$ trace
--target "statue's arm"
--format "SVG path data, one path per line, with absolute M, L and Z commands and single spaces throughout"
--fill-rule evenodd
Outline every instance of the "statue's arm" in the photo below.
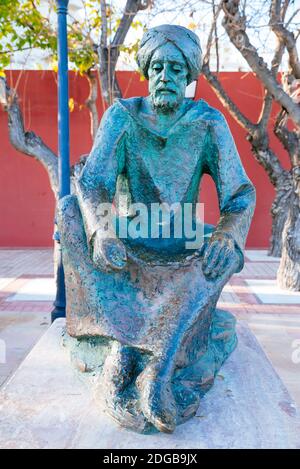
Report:
M 239 256 L 240 260 L 237 272 L 243 268 L 244 260 L 243 252 L 255 206 L 255 188 L 246 174 L 241 162 L 236 146 L 226 120 L 222 114 L 216 111 L 216 118 L 212 120 L 209 126 L 208 135 L 209 142 L 206 163 L 209 173 L 212 177 L 216 185 L 219 200 L 220 218 L 214 233 L 214 238 L 227 237 L 234 240 L 235 249 Z
M 101 121 L 93 147 L 80 176 L 75 184 L 79 205 L 83 218 L 89 251 L 96 266 L 101 270 L 120 269 L 124 267 L 126 262 L 126 251 L 121 241 L 116 238 L 115 230 L 111 223 L 110 211 L 116 189 L 117 177 L 124 170 L 125 159 L 126 118 L 117 103 L 107 110 Z
M 85 228 L 89 243 L 96 232 L 103 228 L 104 213 L 101 209 L 101 204 L 111 204 L 115 195 L 117 178 L 119 174 L 123 171 L 125 162 L 125 139 L 126 121 L 118 106 L 114 105 L 107 110 L 103 116 L 94 143 L 93 147 L 76 185 L 76 190 L 80 208 L 84 220 Z M 106 237 L 109 237 L 109 233 L 106 233 Z

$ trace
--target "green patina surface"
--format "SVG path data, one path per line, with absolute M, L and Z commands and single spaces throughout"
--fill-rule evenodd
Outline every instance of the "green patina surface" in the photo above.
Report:
M 144 35 L 138 55 L 140 68 L 149 82 L 149 96 L 118 100 L 104 114 L 90 155 L 81 172 L 73 178 L 74 195 L 66 197 L 60 203 L 59 222 L 67 289 L 67 333 L 74 338 L 72 345 L 72 358 L 79 368 L 95 376 L 95 393 L 112 417 L 122 425 L 141 432 L 154 428 L 171 433 L 177 425 L 195 414 L 202 395 L 209 389 L 219 368 L 236 345 L 233 317 L 228 313 L 216 310 L 216 304 L 224 286 L 232 275 L 243 268 L 243 251 L 255 204 L 255 191 L 242 166 L 233 138 L 223 115 L 203 101 L 195 102 L 184 97 L 187 84 L 198 76 L 201 66 L 201 49 L 197 35 L 181 27 L 164 25 L 150 30 Z M 152 237 L 148 219 L 140 217 L 137 222 L 130 210 L 125 217 L 125 224 L 139 226 L 140 236 L 130 230 L 127 237 L 121 236 L 120 226 L 124 221 L 121 196 L 128 196 L 125 206 L 125 212 L 130 202 L 150 209 L 153 204 L 176 204 L 184 210 L 188 203 L 192 208 L 191 226 L 195 231 L 199 223 L 196 212 L 200 184 L 203 174 L 210 174 L 216 186 L 219 200 L 220 218 L 216 227 L 206 226 L 201 244 L 191 249 L 186 246 L 191 236 L 185 232 L 179 238 L 175 232 L 175 215 L 170 218 L 170 236 L 164 237 L 162 224 L 157 222 L 158 236 Z M 101 204 L 115 202 L 117 227 L 107 223 L 107 217 Z

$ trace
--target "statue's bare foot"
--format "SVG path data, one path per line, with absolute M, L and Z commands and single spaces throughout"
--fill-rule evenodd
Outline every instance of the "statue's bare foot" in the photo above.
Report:
M 125 388 L 129 385 L 132 380 L 134 372 L 136 355 L 134 350 L 117 342 L 114 342 L 110 353 L 107 357 L 103 366 L 102 375 L 104 382 L 104 386 L 106 398 L 109 401 L 115 398 L 124 391 Z
M 136 383 L 138 389 L 140 393 L 140 403 L 141 409 L 146 419 L 156 427 L 160 432 L 171 433 L 176 429 L 176 403 L 172 392 L 170 380 L 159 377 L 155 371 L 155 367 L 149 365 L 139 376 Z
M 101 379 L 101 386 L 98 392 L 102 394 L 103 405 L 108 414 L 117 422 L 122 425 L 135 431 L 143 432 L 147 425 L 147 422 L 144 416 L 136 411 L 135 406 L 135 400 L 128 399 L 128 395 L 123 393 L 132 382 L 135 372 L 137 357 L 137 353 L 134 349 L 116 342 L 113 345 L 110 353 L 106 359 L 103 367 Z

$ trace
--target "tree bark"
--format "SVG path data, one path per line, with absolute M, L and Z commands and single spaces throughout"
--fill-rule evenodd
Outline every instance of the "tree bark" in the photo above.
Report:
M 231 41 L 246 60 L 253 71 L 264 85 L 269 94 L 281 105 L 282 109 L 276 120 L 274 132 L 288 153 L 291 161 L 291 169 L 289 173 L 283 170 L 281 176 L 277 178 L 278 171 L 275 171 L 275 179 L 268 175 L 276 190 L 276 197 L 272 206 L 273 228 L 270 253 L 274 255 L 280 253 L 280 245 L 278 240 L 281 233 L 282 254 L 277 279 L 279 285 L 286 289 L 300 291 L 300 173 L 300 110 L 298 97 L 296 92 L 295 96 L 289 92 L 289 87 L 280 86 L 276 77 L 276 63 L 272 64 L 270 71 L 263 59 L 259 56 L 256 48 L 252 45 L 246 32 L 246 18 L 239 10 L 240 0 L 222 0 L 224 15 L 223 25 Z M 289 74 L 292 81 L 300 77 L 300 66 L 296 43 L 296 36 L 288 30 L 284 23 L 285 14 L 290 1 L 272 0 L 270 10 L 270 26 L 277 37 L 279 46 L 278 51 L 279 59 L 285 47 L 289 56 Z M 287 123 L 289 117 L 295 126 L 294 130 L 288 130 Z M 269 161 L 263 157 L 262 164 L 268 173 Z M 257 159 L 261 158 L 260 151 Z
M 278 116 L 275 128 L 275 133 L 289 154 L 292 167 L 291 174 L 291 192 L 288 198 L 288 202 L 287 219 L 282 234 L 282 255 L 277 276 L 277 283 L 283 288 L 295 291 L 300 291 L 300 145 L 299 132 L 295 130 L 289 130 L 287 127 L 286 111 L 282 111 Z
M 209 66 L 209 61 L 204 59 L 202 72 L 221 102 L 234 118 L 248 133 L 247 139 L 251 145 L 251 149 L 254 156 L 258 163 L 263 167 L 267 174 L 276 191 L 276 196 L 273 202 L 271 211 L 272 217 L 272 232 L 270 242 L 269 255 L 279 257 L 281 256 L 282 242 L 282 233 L 287 216 L 289 199 L 292 189 L 292 182 L 289 172 L 284 170 L 276 154 L 269 148 L 269 139 L 267 127 L 268 118 L 271 111 L 272 99 L 270 95 L 266 95 L 264 104 L 258 124 L 254 124 L 245 116 L 231 99 L 222 86 L 216 75 L 211 72 Z M 277 53 L 273 61 L 276 62 L 278 58 Z M 278 49 L 278 53 L 282 52 Z
M 114 99 L 122 96 L 115 74 L 115 69 L 118 57 L 118 52 L 117 48 L 109 46 L 101 46 L 98 53 L 99 55 L 100 75 L 101 89 L 102 96 L 107 104 L 110 105 L 113 103 Z
M 285 27 L 281 18 L 281 0 L 272 0 L 270 10 L 270 26 L 273 31 L 277 36 L 280 42 L 285 45 L 289 56 L 289 66 L 292 73 L 296 79 L 300 79 L 300 64 L 296 41 L 296 39 L 293 32 L 290 31 Z
M 268 135 L 263 135 L 259 138 L 252 139 L 250 135 L 248 137 L 251 143 L 251 149 L 254 156 L 257 161 L 264 169 L 269 177 L 270 182 L 273 184 L 276 194 L 271 207 L 272 223 L 272 231 L 270 241 L 270 245 L 268 253 L 271 256 L 280 257 L 282 249 L 282 233 L 286 221 L 290 199 L 289 198 L 292 192 L 292 180 L 289 172 L 283 169 L 283 168 L 277 157 L 269 147 L 268 144 Z
M 300 290 L 300 208 L 299 187 L 300 177 L 298 181 L 294 181 L 294 189 L 290 198 L 289 210 L 286 223 L 285 224 L 283 232 L 283 242 L 282 255 L 277 276 L 277 281 L 280 287 L 286 289 L 299 292 Z M 298 186 L 298 189 L 295 186 Z
M 138 11 L 145 9 L 152 4 L 151 0 L 127 0 L 122 18 L 121 18 L 119 26 L 111 43 L 108 43 L 108 33 L 106 11 L 106 0 L 101 0 L 101 17 L 102 21 L 101 28 L 101 34 L 100 43 L 98 48 L 98 52 L 100 68 L 101 93 L 107 104 L 110 105 L 113 103 L 114 99 L 122 96 L 121 91 L 116 78 L 115 71 L 120 52 L 120 48 L 124 43 L 127 34 Z
M 281 182 L 275 187 L 276 195 L 272 204 L 271 210 L 272 220 L 272 232 L 270 240 L 270 245 L 268 253 L 271 256 L 277 257 L 281 257 L 282 251 L 282 235 L 288 215 L 290 198 L 292 194 L 292 181 L 290 175 L 282 178 Z
M 86 101 L 86 105 L 89 110 L 90 114 L 91 134 L 93 140 L 94 140 L 98 129 L 99 123 L 99 117 L 97 108 L 98 88 L 98 81 L 96 72 L 92 71 L 93 70 L 89 70 L 85 75 L 89 83 L 90 90 L 88 98 Z
M 246 18 L 239 13 L 240 0 L 223 0 L 222 2 L 224 14 L 223 25 L 227 33 L 230 40 L 245 59 L 252 70 L 262 82 L 265 87 L 277 102 L 288 112 L 290 117 L 296 125 L 300 128 L 300 108 L 287 93 L 285 93 L 283 89 L 279 84 L 273 74 L 268 68 L 262 57 L 259 56 L 256 48 L 252 45 L 246 32 Z

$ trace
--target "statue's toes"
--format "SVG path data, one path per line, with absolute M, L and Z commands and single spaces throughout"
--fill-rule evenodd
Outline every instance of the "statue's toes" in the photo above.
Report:
M 161 410 L 156 410 L 152 411 L 150 418 L 146 417 L 160 432 L 167 433 L 173 433 L 176 427 L 176 417 L 166 409 L 159 409 Z
M 144 415 L 139 411 L 135 407 L 135 401 L 131 400 L 127 401 L 124 397 L 119 394 L 115 395 L 115 394 L 106 393 L 104 398 L 103 405 L 104 411 L 116 422 L 120 425 L 139 433 L 143 433 L 149 425 Z
M 102 374 L 105 385 L 106 392 L 117 395 L 123 392 L 127 386 L 129 386 L 133 379 L 137 357 L 135 350 L 129 347 L 122 345 L 115 341 L 112 346 L 110 354 L 107 357 L 103 367 Z
M 129 347 L 122 345 L 114 341 L 110 353 L 106 359 L 102 370 L 101 381 L 101 399 L 105 411 L 117 422 L 122 426 L 129 428 L 140 433 L 144 432 L 149 424 L 144 416 L 136 406 L 136 397 L 132 395 L 131 391 L 127 392 L 133 379 L 135 371 L 135 363 L 137 359 L 137 355 L 135 350 Z
M 137 382 L 137 386 L 140 392 L 140 406 L 143 413 L 147 420 L 155 426 L 160 431 L 166 433 L 172 433 L 176 427 L 176 419 L 177 413 L 176 404 L 172 392 L 170 382 L 164 380 L 152 378 L 147 379 L 147 374 L 140 376 Z
M 192 388 L 181 385 L 177 383 L 175 392 L 177 407 L 178 416 L 180 421 L 181 422 L 185 421 L 196 415 L 198 409 L 200 404 L 200 397 L 199 392 L 194 391 Z

